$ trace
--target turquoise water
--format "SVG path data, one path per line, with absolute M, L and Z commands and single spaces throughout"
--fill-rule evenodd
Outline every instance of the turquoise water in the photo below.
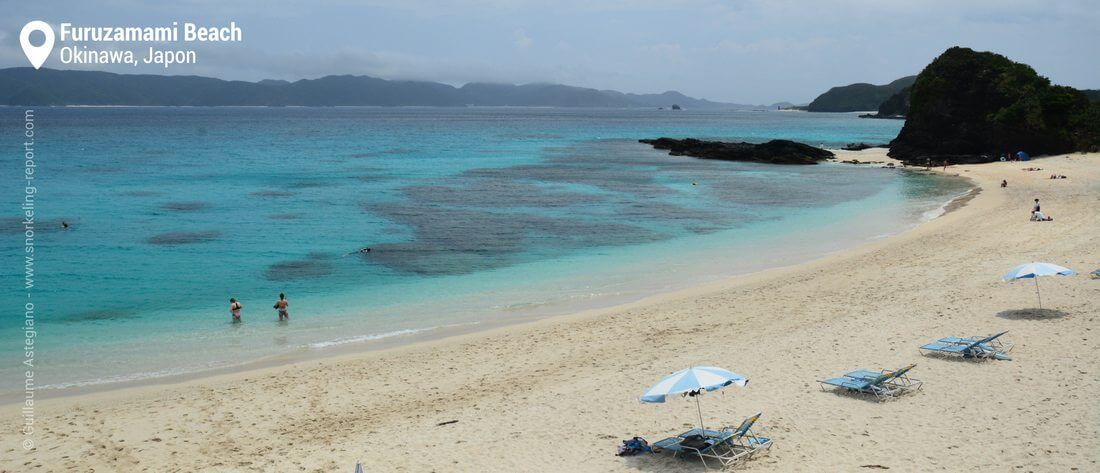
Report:
M 966 188 L 961 182 L 884 169 L 830 164 L 804 167 L 719 162 L 668 156 L 636 142 L 638 138 L 665 136 L 761 141 L 778 137 L 834 147 L 853 141 L 885 142 L 897 135 L 900 121 L 862 120 L 847 114 L 500 108 L 58 108 L 37 110 L 39 175 L 37 281 L 39 384 L 55 387 L 94 384 L 230 366 L 268 356 L 524 317 L 551 315 L 623 302 L 761 268 L 793 263 L 900 231 Z M 14 203 L 2 227 L 9 243 L 3 246 L 8 323 L 22 325 L 23 238 Z M 0 109 L 0 123 L 13 144 L 21 139 L 22 109 Z M 288 293 L 292 321 L 280 325 L 271 307 L 279 292 Z M 244 303 L 244 323 L 231 325 L 227 307 L 230 296 Z M 2 359 L 20 360 L 22 339 L 11 339 L 0 348 Z M 0 370 L 5 379 L 16 379 L 21 369 L 12 362 Z M 21 198 L 21 182 L 9 180 L 3 189 Z

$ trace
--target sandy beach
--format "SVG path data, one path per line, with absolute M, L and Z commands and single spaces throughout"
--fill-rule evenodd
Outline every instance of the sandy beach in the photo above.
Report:
M 162 385 L 153 385 L 40 401 L 36 406 L 36 448 L 23 451 L 18 406 L 4 406 L 0 472 L 54 471 L 351 471 L 357 460 L 369 471 L 702 471 L 701 463 L 656 455 L 621 458 L 613 455 L 620 441 L 639 434 L 652 442 L 690 428 L 696 418 L 694 402 L 678 399 L 662 404 L 642 404 L 637 397 L 662 376 L 692 365 L 718 365 L 750 378 L 749 386 L 712 392 L 702 399 L 707 426 L 736 424 L 756 411 L 764 412 L 757 431 L 774 439 L 775 447 L 743 468 L 753 471 L 1036 471 L 1097 471 L 1100 467 L 1100 338 L 1090 332 L 1100 314 L 1100 282 L 1086 276 L 1100 265 L 1100 154 L 1075 154 L 1023 162 L 937 168 L 972 179 L 982 189 L 962 206 L 903 234 L 797 266 L 766 271 L 611 309 L 560 317 L 400 347 Z M 856 369 L 895 368 L 917 362 L 912 376 L 925 382 L 921 391 L 881 403 L 822 391 L 815 381 Z M 939 337 L 985 335 L 1007 330 L 1014 361 L 973 362 L 921 356 L 916 348 Z M 1042 279 L 1043 312 L 1037 311 L 1033 282 L 1001 283 L 1000 276 L 1014 266 L 1036 260 L 1074 268 L 1080 275 Z M 885 149 L 841 154 L 840 159 L 885 161 Z M 1027 221 L 1033 198 L 1040 198 L 1052 222 Z M 1052 173 L 1068 175 L 1069 179 L 1049 180 Z

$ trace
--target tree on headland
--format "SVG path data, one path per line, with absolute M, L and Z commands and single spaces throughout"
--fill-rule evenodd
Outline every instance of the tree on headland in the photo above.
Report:
M 993 161 L 1005 152 L 1025 151 L 1033 155 L 1095 150 L 1100 146 L 1100 104 L 1091 103 L 1085 93 L 1070 87 L 1054 85 L 1029 66 L 990 52 L 977 52 L 967 48 L 952 47 L 931 62 L 918 76 L 911 89 L 909 114 L 899 136 L 890 144 L 890 156 L 909 162 L 920 163 L 929 159 L 956 163 Z

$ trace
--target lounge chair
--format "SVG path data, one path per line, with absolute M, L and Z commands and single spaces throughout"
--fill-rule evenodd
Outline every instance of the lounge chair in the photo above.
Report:
M 694 454 L 699 457 L 705 467 L 709 468 L 706 459 L 716 460 L 724 466 L 730 466 L 742 460 L 746 460 L 755 454 L 771 447 L 772 443 L 770 438 L 758 436 L 752 431 L 752 427 L 763 414 L 761 412 L 747 418 L 736 428 L 725 428 L 718 430 L 704 429 L 692 429 L 677 436 L 661 440 L 652 445 L 655 451 L 664 450 L 673 451 L 675 456 L 683 453 Z M 703 443 L 693 443 L 688 440 L 702 441 Z
M 771 447 L 773 441 L 769 438 L 756 435 L 752 429 L 753 425 L 760 419 L 763 413 L 758 413 L 745 419 L 737 428 L 732 430 L 735 434 L 730 440 L 731 445 L 735 451 L 746 454 L 750 457 Z
M 954 337 L 946 337 L 920 347 L 919 351 L 926 355 L 930 352 L 952 355 L 959 355 L 965 358 L 1011 360 L 1007 353 L 1012 349 L 1013 345 L 1004 343 L 998 339 L 1008 331 L 1005 331 L 985 338 L 971 337 L 966 338 Z
M 897 370 L 884 370 L 880 371 L 858 370 L 850 372 L 841 377 L 826 379 L 819 382 L 823 390 L 828 386 L 837 387 L 849 392 L 858 392 L 873 395 L 880 399 L 893 398 L 906 392 L 919 389 L 922 385 L 922 381 L 908 377 L 908 372 L 917 365 L 912 364 Z
M 701 460 L 705 468 L 710 468 L 707 464 L 707 459 L 718 460 L 723 466 L 734 462 L 732 450 L 728 442 L 734 436 L 732 432 L 713 431 L 708 429 L 704 431 L 707 435 L 698 434 L 699 429 L 694 429 L 678 436 L 664 439 L 654 443 L 650 446 L 657 452 L 665 450 L 671 451 L 675 457 L 682 453 L 695 455 Z

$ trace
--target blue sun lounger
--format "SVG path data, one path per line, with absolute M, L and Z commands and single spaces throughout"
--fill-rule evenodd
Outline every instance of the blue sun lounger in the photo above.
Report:
M 737 428 L 732 430 L 735 435 L 729 440 L 735 452 L 750 458 L 757 453 L 767 450 L 772 446 L 772 439 L 756 435 L 752 428 L 762 415 L 762 413 L 756 413 L 743 421 Z
M 678 436 L 663 439 L 651 445 L 655 452 L 664 451 L 671 451 L 675 457 L 681 454 L 695 455 L 701 460 L 705 468 L 709 468 L 706 462 L 707 458 L 718 461 L 725 466 L 730 455 L 730 447 L 727 443 L 734 434 L 730 432 L 715 431 L 707 429 L 703 431 L 706 435 L 702 435 L 701 440 L 691 438 L 700 434 L 700 429 L 693 429 Z M 689 443 L 694 439 L 698 443 Z
M 845 391 L 872 394 L 880 399 L 893 398 L 906 392 L 919 389 L 922 385 L 922 381 L 908 377 L 908 372 L 917 365 L 912 364 L 897 370 L 884 370 L 880 371 L 858 370 L 847 373 L 843 376 L 819 381 L 823 390 L 829 385 Z
M 705 467 L 710 467 L 706 464 L 707 459 L 716 460 L 724 466 L 730 466 L 742 460 L 746 460 L 755 454 L 768 449 L 773 444 L 770 438 L 758 436 L 752 431 L 752 427 L 763 414 L 758 413 L 744 420 L 736 429 L 726 428 L 718 430 L 704 429 L 692 429 L 677 436 L 664 439 L 657 442 L 652 445 L 655 451 L 664 450 L 670 451 L 677 455 L 682 453 L 693 454 L 699 457 Z M 685 440 L 701 435 L 705 443 L 692 445 L 685 444 Z
M 998 339 L 1008 331 L 1005 331 L 985 338 L 971 337 L 966 338 L 956 337 L 946 337 L 920 347 L 919 351 L 926 356 L 930 352 L 951 355 L 959 355 L 965 358 L 1011 360 L 1007 354 L 1014 345 L 1004 343 Z

